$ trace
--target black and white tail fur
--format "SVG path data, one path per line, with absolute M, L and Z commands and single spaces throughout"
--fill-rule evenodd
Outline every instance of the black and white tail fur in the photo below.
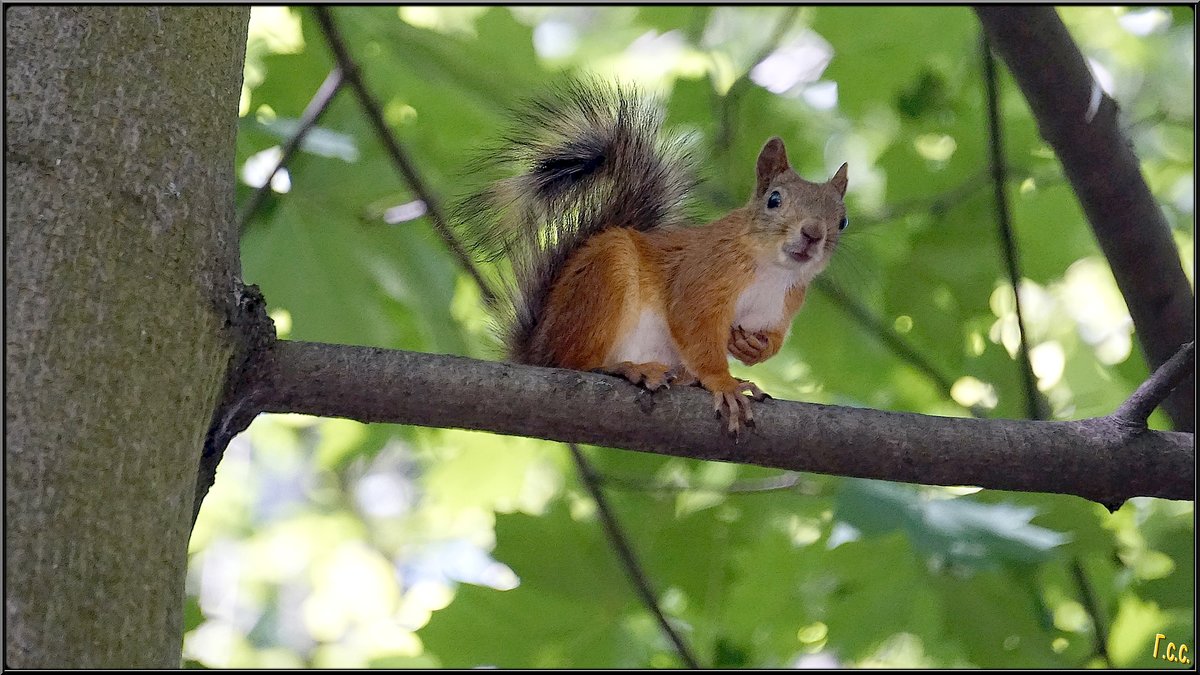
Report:
M 459 204 L 457 219 L 476 251 L 490 259 L 505 257 L 511 261 L 516 283 L 508 288 L 509 307 L 501 309 L 502 336 L 510 361 L 532 363 L 528 347 L 550 289 L 570 255 L 590 237 L 611 227 L 627 227 L 642 231 L 685 222 L 684 205 L 696 180 L 683 139 L 662 136 L 663 110 L 658 103 L 626 88 L 576 79 L 526 103 L 514 116 L 514 123 L 503 138 L 504 144 L 487 159 L 517 173 L 496 181 Z

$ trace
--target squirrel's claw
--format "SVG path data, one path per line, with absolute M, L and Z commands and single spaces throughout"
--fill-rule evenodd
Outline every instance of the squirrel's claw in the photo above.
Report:
M 664 388 L 668 388 L 674 378 L 670 367 L 660 363 L 634 363 L 626 361 L 609 368 L 603 370 L 603 372 L 623 377 L 635 385 L 641 385 L 651 392 Z
M 751 381 L 738 379 L 737 381 L 741 384 L 738 391 L 746 391 L 750 392 L 748 395 L 756 401 L 761 401 L 771 397 L 770 395 L 763 391 Z
M 690 386 L 699 384 L 699 379 L 689 370 L 681 364 L 668 371 L 667 374 L 671 385 L 680 386 Z
M 715 413 L 726 421 L 726 430 L 730 436 L 737 440 L 741 431 L 745 428 L 754 426 L 754 418 L 749 398 L 735 390 L 723 392 L 713 392 L 714 406 Z

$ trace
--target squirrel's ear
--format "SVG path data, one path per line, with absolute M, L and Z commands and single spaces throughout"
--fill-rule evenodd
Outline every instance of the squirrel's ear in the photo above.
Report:
M 756 169 L 757 181 L 755 197 L 761 197 L 765 192 L 767 187 L 774 178 L 789 168 L 784 142 L 778 137 L 772 137 L 765 144 L 758 157 Z
M 847 175 L 847 163 L 843 163 L 834 175 L 829 182 L 836 189 L 840 195 L 844 197 L 847 187 L 848 180 Z

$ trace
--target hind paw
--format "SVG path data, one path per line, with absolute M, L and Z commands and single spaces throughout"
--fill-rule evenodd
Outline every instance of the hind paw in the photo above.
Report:
M 603 369 L 603 372 L 623 377 L 636 385 L 641 385 L 651 392 L 664 388 L 668 388 L 675 376 L 671 371 L 671 367 L 660 363 L 633 363 L 628 361 Z

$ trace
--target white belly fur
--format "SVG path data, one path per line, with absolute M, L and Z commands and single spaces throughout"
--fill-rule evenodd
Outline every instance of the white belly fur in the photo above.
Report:
M 762 264 L 757 269 L 753 280 L 737 299 L 735 310 L 734 326 L 740 326 L 749 331 L 759 331 L 778 326 L 784 320 L 786 296 L 790 288 L 803 281 L 801 272 L 793 268 L 787 268 L 772 264 Z
M 759 267 L 751 284 L 741 293 L 736 303 L 734 325 L 753 332 L 777 327 L 784 319 L 786 296 L 791 287 L 806 280 L 801 271 L 772 264 L 764 264 Z M 608 355 L 607 364 L 614 365 L 624 362 L 641 363 L 660 363 L 670 366 L 681 365 L 681 358 L 663 314 L 658 308 L 643 307 L 638 315 L 633 329 L 625 333 Z
M 634 363 L 660 363 L 674 367 L 682 362 L 664 317 L 661 312 L 651 308 L 643 308 L 637 318 L 637 322 L 633 330 L 627 332 L 611 350 L 606 361 L 612 366 L 626 361 Z

